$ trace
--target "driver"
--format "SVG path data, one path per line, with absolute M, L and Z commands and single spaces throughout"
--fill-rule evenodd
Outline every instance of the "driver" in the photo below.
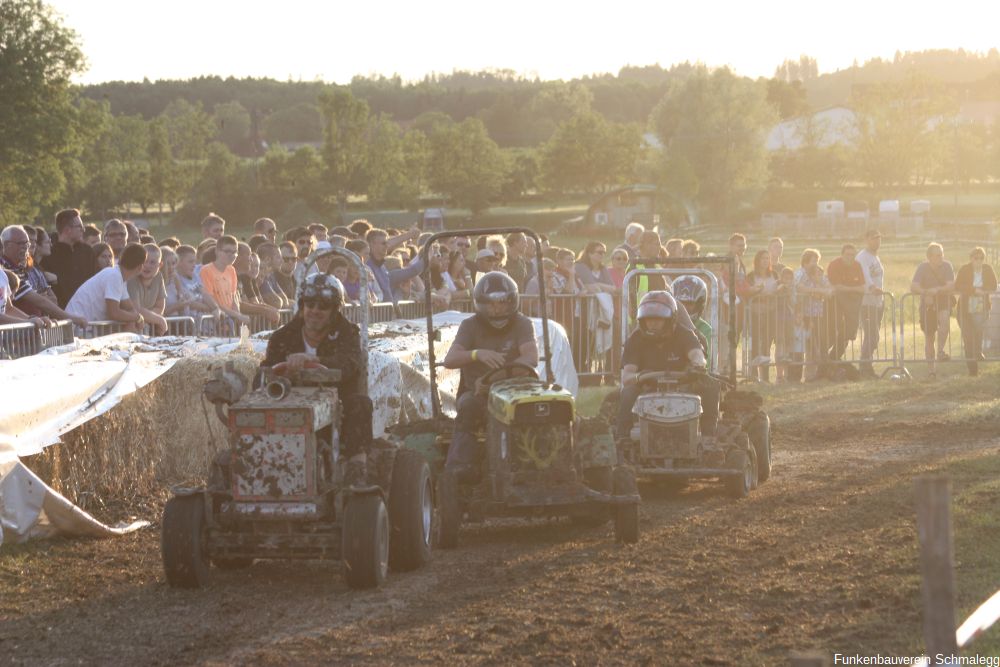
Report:
M 689 329 L 677 326 L 680 318 L 677 302 L 669 292 L 659 290 L 646 293 L 640 302 L 637 315 L 639 326 L 625 342 L 622 363 L 621 389 L 616 426 L 616 436 L 619 441 L 628 440 L 633 422 L 632 408 L 643 389 L 637 380 L 641 372 L 692 370 L 704 374 L 706 369 L 706 357 L 698 337 Z M 701 397 L 703 412 L 700 421 L 702 435 L 714 436 L 718 420 L 720 391 L 718 384 L 706 374 L 688 383 L 688 388 Z
M 359 387 L 359 382 L 368 382 L 360 376 L 363 367 L 362 360 L 367 353 L 361 346 L 358 326 L 348 321 L 339 310 L 345 299 L 343 284 L 331 274 L 315 273 L 306 278 L 299 292 L 298 307 L 294 318 L 271 335 L 261 370 L 285 362 L 289 371 L 300 370 L 310 365 L 318 365 L 341 371 L 341 382 L 336 385 L 342 408 L 340 452 L 347 461 L 344 482 L 345 486 L 363 486 L 366 482 L 366 457 L 372 441 L 372 401 Z
M 452 440 L 445 467 L 463 476 L 474 476 L 477 454 L 476 433 L 484 426 L 487 412 L 487 389 L 476 382 L 490 371 L 515 363 L 521 363 L 533 368 L 538 364 L 538 352 L 533 326 L 529 318 L 519 312 L 519 297 L 517 285 L 508 275 L 494 270 L 479 278 L 472 292 L 476 314 L 462 322 L 450 349 L 443 362 L 445 368 L 462 369 L 457 396 L 457 412 Z

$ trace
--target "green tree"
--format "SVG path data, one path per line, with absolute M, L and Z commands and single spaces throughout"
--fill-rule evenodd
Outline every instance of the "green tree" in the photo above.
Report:
M 172 152 L 175 158 L 179 160 L 203 160 L 206 155 L 206 148 L 216 132 L 215 126 L 211 118 L 203 109 L 200 103 L 194 105 L 181 97 L 168 104 L 161 115 L 165 120 Z
M 702 68 L 684 80 L 672 86 L 651 114 L 651 123 L 664 147 L 666 164 L 683 165 L 697 182 L 699 208 L 725 219 L 739 204 L 747 202 L 762 190 L 768 179 L 768 158 L 764 138 L 776 119 L 776 115 L 766 97 L 766 86 L 734 74 L 726 68 L 712 71 Z
M 322 140 L 323 134 L 323 117 L 318 105 L 311 103 L 301 103 L 294 106 L 277 110 L 268 116 L 264 124 L 264 131 L 266 139 L 271 143 L 280 142 L 318 142 Z
M 941 158 L 941 142 L 935 139 L 932 121 L 955 114 L 957 105 L 944 91 L 940 85 L 926 78 L 914 75 L 901 81 L 871 86 L 856 91 L 854 98 L 856 140 L 853 163 L 856 167 L 855 178 L 870 185 L 878 191 L 884 191 L 908 184 L 933 170 L 933 163 Z
M 365 173 L 367 162 L 367 135 L 369 123 L 369 108 L 366 102 L 355 98 L 348 90 L 336 89 L 321 94 L 319 100 L 324 119 L 324 137 L 322 154 L 327 170 L 326 183 L 336 200 L 341 217 L 345 217 L 348 195 L 366 192 Z
M 221 104 L 216 104 L 213 110 L 213 118 L 216 130 L 216 138 L 226 145 L 231 152 L 238 155 L 250 155 L 250 137 L 251 119 L 250 114 L 244 106 L 237 101 L 231 101 Z
M 172 154 L 169 141 L 169 135 L 164 118 L 157 118 L 150 123 L 148 152 L 150 169 L 149 178 L 150 191 L 152 200 L 159 204 L 160 217 L 162 221 L 163 204 L 169 204 L 172 210 L 183 195 L 180 191 L 180 182 L 178 166 L 175 161 Z
M 31 220 L 43 210 L 59 205 L 66 183 L 60 162 L 71 154 L 74 142 L 75 111 L 70 77 L 85 68 L 76 33 L 63 25 L 50 8 L 38 0 L 3 0 L 0 4 L 0 226 Z
M 540 163 L 538 154 L 534 149 L 526 148 L 505 149 L 505 158 L 507 166 L 505 178 L 501 191 L 501 196 L 504 202 L 516 199 L 537 188 L 540 174 Z
M 490 202 L 498 196 L 505 177 L 505 161 L 499 147 L 488 135 L 481 120 L 468 117 L 463 123 L 438 129 L 430 138 L 431 155 L 428 173 L 430 187 L 452 201 L 456 205 L 469 208 L 476 214 L 487 209 Z
M 552 138 L 543 148 L 541 162 L 542 181 L 551 189 L 560 192 L 574 191 L 591 192 L 634 180 L 635 168 L 641 146 L 641 134 L 637 125 L 608 123 L 601 115 L 594 112 L 584 112 L 561 124 Z

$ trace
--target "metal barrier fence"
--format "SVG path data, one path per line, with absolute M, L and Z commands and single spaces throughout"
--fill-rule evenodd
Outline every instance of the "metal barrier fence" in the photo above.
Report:
M 870 295 L 866 297 L 859 293 L 804 294 L 791 287 L 786 290 L 782 288 L 772 294 L 752 297 L 743 304 L 739 341 L 742 376 L 750 381 L 770 381 L 770 368 L 776 368 L 776 377 L 795 382 L 816 379 L 829 369 L 834 370 L 836 362 L 852 362 L 863 372 L 875 372 L 874 364 L 897 368 L 901 366 L 896 340 L 896 308 L 894 295 L 887 293 L 880 298 Z
M 1000 361 L 1000 292 L 989 295 L 992 307 L 988 309 L 981 306 L 965 314 L 957 295 L 948 294 L 925 297 L 919 294 L 907 293 L 900 300 L 899 352 L 902 364 L 927 364 L 932 372 L 937 364 L 951 362 L 967 364 L 970 371 L 977 371 L 979 363 Z
M 33 324 L 29 323 L 19 324 L 12 324 L 0 326 L 0 359 L 14 359 L 35 354 L 47 349 L 72 342 L 73 338 L 73 324 L 67 320 L 59 320 L 52 328 L 38 328 Z

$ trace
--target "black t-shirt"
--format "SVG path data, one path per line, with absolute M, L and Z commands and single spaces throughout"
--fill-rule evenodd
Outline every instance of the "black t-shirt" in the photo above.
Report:
M 460 345 L 464 350 L 485 349 L 499 352 L 505 355 L 506 364 L 518 359 L 520 355 L 520 346 L 534 340 L 534 328 L 530 319 L 519 312 L 504 329 L 496 329 L 475 315 L 464 320 L 459 327 L 453 343 Z M 474 389 L 475 382 L 490 369 L 482 362 L 474 362 L 461 369 L 461 376 L 458 394 Z
M 692 350 L 701 348 L 701 344 L 694 333 L 685 329 L 677 328 L 670 337 L 651 337 L 638 330 L 632 333 L 625 343 L 621 365 L 637 365 L 639 372 L 656 371 L 683 371 L 689 366 L 688 353 Z

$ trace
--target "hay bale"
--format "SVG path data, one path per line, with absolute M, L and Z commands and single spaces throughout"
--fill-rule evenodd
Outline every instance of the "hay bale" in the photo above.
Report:
M 25 464 L 56 490 L 85 509 L 115 500 L 136 501 L 142 498 L 163 498 L 173 484 L 203 484 L 211 457 L 226 445 L 226 431 L 215 415 L 213 407 L 202 398 L 202 387 L 214 369 L 231 360 L 248 383 L 259 363 L 259 357 L 249 352 L 235 352 L 223 357 L 188 357 L 180 360 L 160 378 L 127 397 L 109 412 L 64 435 L 61 444 L 47 448 L 42 454 L 24 459 Z

